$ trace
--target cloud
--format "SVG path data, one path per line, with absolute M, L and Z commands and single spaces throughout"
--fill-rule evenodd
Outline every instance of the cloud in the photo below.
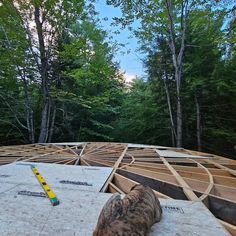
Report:
M 123 75 L 125 79 L 125 83 L 127 83 L 128 84 L 133 82 L 133 80 L 137 78 L 137 76 L 133 74 L 130 74 L 125 72 Z

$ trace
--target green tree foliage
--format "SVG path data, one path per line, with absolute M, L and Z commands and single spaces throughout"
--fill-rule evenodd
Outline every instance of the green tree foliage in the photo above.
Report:
M 17 1 L 3 1 L 0 7 L 1 15 L 0 19 L 1 55 L 0 85 L 1 89 L 1 108 L 4 112 L 1 117 L 0 124 L 2 128 L 1 143 L 10 143 L 44 141 L 78 140 L 83 139 L 111 140 L 110 133 L 113 128 L 109 123 L 115 118 L 116 108 L 120 104 L 122 91 L 122 77 L 118 72 L 118 67 L 112 60 L 112 48 L 106 41 L 106 33 L 97 27 L 94 19 L 90 20 L 95 14 L 92 4 L 85 4 L 81 1 L 61 1 L 59 6 L 57 1 L 32 1 L 27 2 Z
M 225 42 L 225 39 L 228 38 L 228 28 L 223 29 L 225 12 L 220 11 L 215 12 L 199 10 L 194 12 L 190 20 L 189 34 L 187 39 L 189 46 L 186 52 L 185 59 L 186 57 L 185 70 L 186 82 L 184 90 L 186 109 L 185 115 L 186 143 L 189 147 L 196 147 L 196 132 L 194 135 L 194 130 L 196 130 L 196 103 L 196 97 L 200 106 L 201 120 L 201 144 L 202 148 L 211 152 L 215 151 L 223 154 L 234 155 L 233 148 L 235 144 L 235 130 L 236 124 L 232 117 L 235 117 L 235 108 L 236 88 L 234 71 L 227 66 L 232 64 L 234 60 L 232 56 L 227 56 L 228 46 Z M 195 112 L 192 108 L 195 107 Z
M 112 61 L 112 51 L 105 39 L 105 32 L 100 30 L 91 22 L 85 21 L 82 25 L 77 24 L 73 25 L 70 32 L 71 36 L 67 37 L 68 43 L 64 44 L 59 54 L 60 67 L 61 73 L 59 83 L 56 90 L 59 109 L 63 114 L 61 124 L 57 129 L 57 133 L 63 134 L 62 130 L 69 130 L 66 140 L 112 140 L 110 134 L 113 128 L 110 123 L 115 119 L 117 111 L 121 101 L 123 87 L 122 78 L 118 73 L 118 68 Z M 70 107 L 65 105 L 70 103 Z
M 165 103 L 165 97 L 163 100 L 162 91 L 156 91 L 156 87 L 152 86 L 149 82 L 146 82 L 141 79 L 136 79 L 138 80 L 133 81 L 132 87 L 126 91 L 126 96 L 124 100 L 123 104 L 120 109 L 118 118 L 114 124 L 115 128 L 113 134 L 116 140 L 124 142 L 128 142 L 150 144 L 171 145 L 170 126 L 168 118 L 168 112 Z
M 156 0 L 146 1 L 122 1 L 112 0 L 106 1 L 116 7 L 121 7 L 123 14 L 122 18 L 115 17 L 116 24 L 129 27 L 135 19 L 140 22 L 140 27 L 134 31 L 140 42 L 140 50 L 145 53 L 144 63 L 148 78 L 134 80 L 131 85 L 126 86 L 113 57 L 116 52 L 111 44 L 107 40 L 107 33 L 99 27 L 93 5 L 94 1 L 79 1 L 63 0 L 59 6 L 57 1 L 7 1 L 1 1 L 0 13 L 0 144 L 16 144 L 40 141 L 47 142 L 76 141 L 115 141 L 178 146 L 182 145 L 187 148 L 217 153 L 223 155 L 236 156 L 236 67 L 235 6 L 229 1 Z
M 200 1 L 188 1 L 188 17 L 186 29 L 184 55 L 183 58 L 181 84 L 181 102 L 183 115 L 182 119 L 183 125 L 183 141 L 185 147 L 208 151 L 232 156 L 235 155 L 234 147 L 236 142 L 235 137 L 235 129 L 236 125 L 233 117 L 235 117 L 235 80 L 234 69 L 228 65 L 235 65 L 234 57 L 235 51 L 235 17 L 232 17 L 236 8 L 228 1 L 222 2 L 211 2 L 207 1 L 203 2 L 200 8 Z M 181 46 L 181 31 L 178 10 L 186 1 L 116 1 L 110 0 L 109 3 L 115 6 L 120 5 L 123 12 L 123 18 L 120 19 L 116 18 L 116 21 L 124 26 L 129 24 L 135 19 L 139 19 L 141 23 L 141 27 L 136 30 L 135 34 L 140 38 L 141 48 L 147 55 L 145 62 L 148 74 L 148 80 L 145 86 L 154 88 L 151 93 L 151 98 L 158 97 L 159 102 L 155 104 L 155 110 L 159 112 L 159 118 L 163 127 L 167 127 L 161 118 L 161 114 L 164 114 L 169 123 L 169 128 L 178 126 L 176 122 L 178 114 L 176 111 L 176 105 L 178 101 L 176 94 L 179 90 L 176 90 L 175 67 L 173 63 L 173 54 L 170 46 L 168 26 L 169 24 L 166 4 L 170 2 L 174 5 L 174 13 L 173 18 L 176 23 L 173 25 L 175 33 L 176 46 L 177 52 Z M 170 143 L 172 134 L 172 144 L 176 136 L 173 128 L 165 142 Z M 129 133 L 129 137 L 135 137 L 139 133 L 139 129 L 135 127 L 133 135 Z M 137 87 L 133 87 L 130 92 L 132 95 L 138 93 Z M 130 107 L 133 107 L 136 100 L 129 100 Z M 160 130 L 155 136 L 166 134 Z M 143 105 L 139 110 L 145 110 L 147 106 Z M 145 137 L 149 139 L 149 132 L 147 132 Z M 161 106 L 160 100 L 165 101 Z M 129 118 L 129 113 L 125 112 Z

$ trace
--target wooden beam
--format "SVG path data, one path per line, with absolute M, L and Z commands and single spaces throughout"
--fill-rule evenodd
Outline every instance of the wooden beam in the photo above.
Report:
M 225 228 L 232 236 L 236 236 L 236 226 L 228 223 L 219 219 L 218 220 Z
M 118 159 L 115 163 L 113 167 L 113 170 L 111 174 L 104 185 L 101 191 L 101 192 L 105 192 L 107 189 L 108 185 L 111 181 L 113 178 L 116 171 L 120 164 L 128 149 L 128 145 L 126 145 L 125 148 Z
M 92 153 L 101 148 L 105 146 L 106 146 L 106 144 L 102 144 L 104 145 L 101 145 L 93 149 L 93 145 L 91 148 L 89 148 L 87 152 L 84 152 L 86 153 L 82 155 L 81 153 L 81 156 L 85 156 L 84 155 Z M 96 145 L 95 144 L 95 146 L 96 146 Z
M 131 165 L 135 162 L 135 158 L 133 157 L 134 156 L 128 153 L 126 153 L 127 155 L 131 157 L 132 161 L 129 163 L 124 165 L 123 164 L 121 168 L 125 168 L 126 166 L 130 166 Z
M 236 176 L 236 171 L 224 166 L 221 164 L 214 162 L 216 161 L 208 160 L 204 160 L 207 162 L 211 164 L 212 164 L 218 168 L 219 168 L 226 171 L 230 173 L 231 175 Z
M 22 159 L 22 157 L 18 159 L 20 160 L 21 158 L 23 162 L 24 161 L 28 161 L 38 158 L 48 156 L 53 154 L 57 154 L 68 150 L 69 148 L 68 147 L 66 148 L 52 152 L 51 152 L 44 154 L 34 156 L 26 159 Z M 71 154 L 70 154 L 71 156 L 73 155 Z M 74 155 L 73 156 L 74 158 Z
M 174 176 L 179 184 L 180 184 L 183 189 L 184 193 L 185 193 L 189 200 L 195 201 L 199 201 L 199 199 L 190 187 L 185 181 L 173 167 L 169 164 L 167 160 L 164 159 L 166 158 L 161 157 L 160 158 L 166 166 L 171 172 Z
M 208 169 L 201 164 L 196 160 L 190 159 L 191 160 L 196 163 L 197 163 L 199 167 L 203 168 L 205 170 L 209 177 L 209 184 L 207 188 L 200 198 L 201 201 L 204 201 L 210 193 L 214 185 L 214 182 L 212 174 L 208 171 Z M 204 202 L 207 204 L 208 206 L 208 202 Z
M 87 145 L 87 144 L 86 142 L 83 146 L 83 147 L 79 155 L 80 156 L 82 156 L 85 149 Z
M 71 147 L 67 145 L 66 146 L 71 153 L 75 155 L 74 158 L 75 158 L 79 155 L 72 149 L 76 147 L 77 146 L 73 146 Z
M 113 181 L 114 184 L 125 193 L 128 193 L 133 186 L 140 183 L 137 183 L 139 182 L 134 181 L 123 176 L 119 174 L 115 173 Z M 153 190 L 154 192 L 157 196 L 157 197 L 167 199 L 171 199 L 170 197 L 155 190 Z
M 184 193 L 182 188 L 176 184 L 168 183 L 168 182 L 153 178 L 144 174 L 137 173 L 129 171 L 122 169 L 117 169 L 117 174 L 121 175 L 126 178 L 144 185 L 147 185 L 153 189 L 171 198 L 183 200 L 188 200 L 188 199 Z
M 84 142 L 83 147 L 79 155 L 77 155 L 81 157 L 82 156 L 85 149 L 87 145 L 87 143 L 85 143 Z M 80 159 L 78 156 L 78 158 L 74 165 L 78 165 L 79 161 L 80 163 Z M 83 159 L 83 161 L 84 161 L 84 160 Z
M 176 169 L 174 170 L 181 171 L 185 171 L 195 173 L 204 173 L 204 170 L 198 167 L 187 166 L 183 166 L 177 165 L 172 164 L 172 166 Z M 214 175 L 228 177 L 232 177 L 232 175 L 225 170 L 220 169 L 216 168 L 207 168 L 210 172 L 211 173 Z M 156 168 L 167 169 L 165 165 L 163 163 L 159 164 L 155 163 L 151 163 L 139 162 L 135 161 L 134 165 L 140 165 L 150 167 Z
M 90 166 L 89 162 L 88 164 L 81 156 L 80 160 L 81 164 L 86 166 Z
M 114 193 L 118 192 L 118 193 L 122 194 L 126 194 L 124 192 L 111 182 L 110 182 L 108 186 L 108 188 L 109 192 Z

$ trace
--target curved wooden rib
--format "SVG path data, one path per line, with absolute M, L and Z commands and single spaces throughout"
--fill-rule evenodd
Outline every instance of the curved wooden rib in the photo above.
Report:
M 201 164 L 197 161 L 192 159 L 188 159 L 194 162 L 200 167 L 204 169 L 208 175 L 209 179 L 209 184 L 207 188 L 204 193 L 203 193 L 199 199 L 202 201 L 204 201 L 206 198 L 210 193 L 214 185 L 214 180 L 212 175 L 206 167 Z
M 133 164 L 135 162 L 135 158 L 133 157 L 134 156 L 128 153 L 126 153 L 126 155 L 131 157 L 132 159 L 132 161 L 130 163 L 126 164 L 119 168 L 122 169 Z
M 166 166 L 171 172 L 173 174 L 177 181 L 182 187 L 185 194 L 189 200 L 195 201 L 199 201 L 199 199 L 190 187 L 179 174 L 168 162 L 165 158 L 161 157 L 160 158 Z

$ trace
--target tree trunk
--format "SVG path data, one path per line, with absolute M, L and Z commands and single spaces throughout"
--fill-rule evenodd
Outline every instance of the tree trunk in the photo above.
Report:
M 201 151 L 201 120 L 200 105 L 196 94 L 195 99 L 196 108 L 197 128 L 197 145 L 198 151 Z
M 182 147 L 182 106 L 180 98 L 180 94 L 177 94 L 177 113 L 176 111 L 177 117 L 177 130 L 176 145 L 178 147 Z
M 171 130 L 172 144 L 173 148 L 176 144 L 176 133 L 174 121 L 173 116 L 171 103 L 169 91 L 168 87 L 166 83 L 167 75 L 165 75 L 164 83 L 165 89 L 167 100 L 168 107 L 170 119 L 171 126 Z
M 42 24 L 44 23 L 40 21 L 40 9 L 38 5 L 35 5 L 34 12 L 36 26 L 38 38 L 39 45 L 40 57 L 41 64 L 39 69 L 41 78 L 41 85 L 43 102 L 42 106 L 41 119 L 40 132 L 38 142 L 42 143 L 47 142 L 48 135 L 49 131 L 49 127 L 50 107 L 50 101 L 48 85 L 48 64 L 46 56 L 45 44 L 44 39 L 43 33 L 43 29 Z
M 181 85 L 182 73 L 181 66 L 176 68 L 175 76 L 176 84 L 176 94 L 177 102 L 176 119 L 177 117 L 176 123 L 177 129 L 176 146 L 178 147 L 182 147 L 183 143 L 182 142 L 182 123 L 183 125 L 182 116 L 182 108 L 181 97 L 180 93 Z
M 165 0 L 168 13 L 169 24 L 169 28 L 168 41 L 172 56 L 173 65 L 175 69 L 176 92 L 177 96 L 176 98 L 177 100 L 177 107 L 176 112 L 177 120 L 176 125 L 177 129 L 176 136 L 176 146 L 178 147 L 182 147 L 182 122 L 183 124 L 182 115 L 181 92 L 182 71 L 183 59 L 183 55 L 185 47 L 185 43 L 186 29 L 188 13 L 188 0 L 182 1 L 181 22 L 181 27 L 180 48 L 178 52 L 177 49 L 176 34 L 175 30 L 174 13 L 173 14 L 174 9 L 173 2 L 170 0 Z
M 54 133 L 54 128 L 56 113 L 56 107 L 55 103 L 52 107 L 53 111 L 52 113 L 51 124 L 49 133 L 48 142 L 50 143 L 52 141 L 53 131 Z
M 27 124 L 29 137 L 29 141 L 32 143 L 35 143 L 35 138 L 34 127 L 33 116 L 33 112 L 30 99 L 29 96 L 28 84 L 24 75 L 23 80 L 24 85 L 25 101 L 25 108 L 27 115 Z
M 50 115 L 49 108 L 49 98 L 43 101 L 43 109 L 41 115 L 41 120 L 40 133 L 38 141 L 39 143 L 43 143 L 47 142 L 48 132 L 49 132 L 48 125 L 49 119 L 48 119 Z

